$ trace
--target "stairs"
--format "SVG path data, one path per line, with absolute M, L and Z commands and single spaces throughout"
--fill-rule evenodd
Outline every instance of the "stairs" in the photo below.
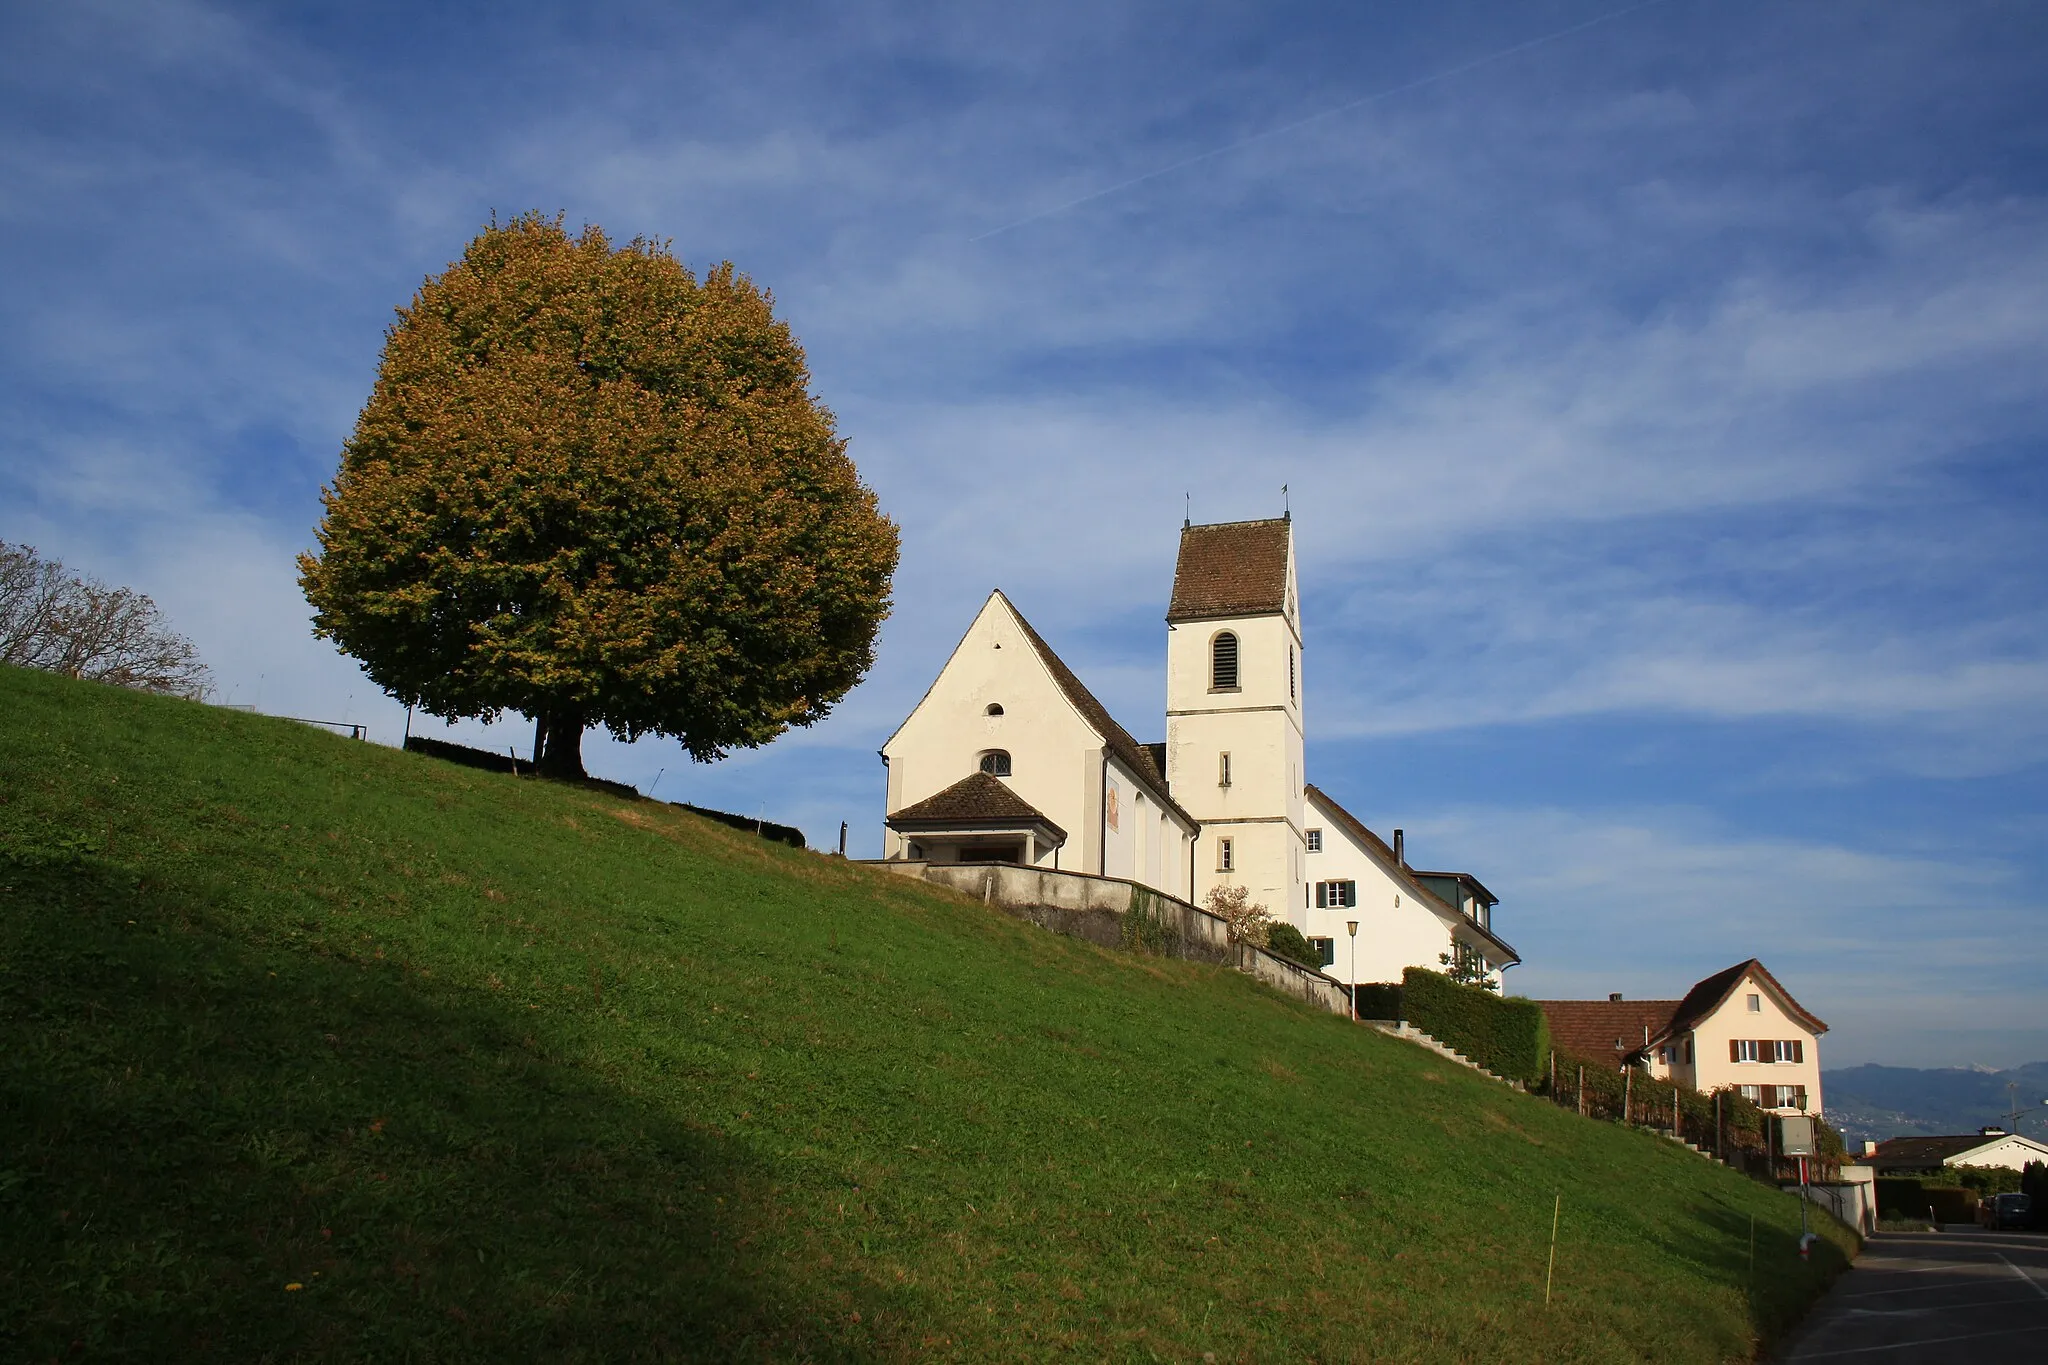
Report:
M 1422 1047 L 1517 1091 L 1525 1091 L 1526 1087 L 1519 1081 L 1510 1080 L 1493 1073 L 1458 1051 L 1430 1035 L 1403 1022 L 1392 1023 L 1374 1022 L 1371 1026 L 1390 1036 L 1400 1038 Z

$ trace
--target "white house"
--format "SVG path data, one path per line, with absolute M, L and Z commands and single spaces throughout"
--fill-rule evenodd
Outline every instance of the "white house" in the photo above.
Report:
M 1218 885 L 1236 885 L 1319 943 L 1328 973 L 1345 982 L 1397 980 L 1406 965 L 1440 969 L 1447 954 L 1494 978 L 1519 958 L 1492 930 L 1493 896 L 1470 874 L 1417 872 L 1305 777 L 1304 650 L 1291 519 L 1183 526 L 1167 615 L 1165 741 L 1142 744 L 1114 720 L 1001 591 L 992 593 L 926 693 L 881 751 L 887 767 L 885 858 L 940 862 L 1006 861 L 1131 880 L 1199 904 Z M 1347 922 L 1360 922 L 1355 976 Z
M 1866 1162 L 1880 1173 L 1940 1170 L 1945 1167 L 2000 1168 L 2022 1171 L 2030 1162 L 2048 1162 L 2048 1144 L 1994 1127 L 1987 1127 L 1974 1134 L 1926 1137 L 1902 1137 L 1866 1144 Z
M 1462 873 L 1417 872 L 1406 865 L 1404 832 L 1396 829 L 1391 847 L 1314 784 L 1306 786 L 1308 877 L 1305 933 L 1320 954 L 1327 973 L 1348 984 L 1398 981 L 1407 965 L 1440 968 L 1446 956 L 1499 984 L 1501 971 L 1520 962 L 1517 952 L 1491 930 L 1492 907 L 1498 902 L 1475 877 Z

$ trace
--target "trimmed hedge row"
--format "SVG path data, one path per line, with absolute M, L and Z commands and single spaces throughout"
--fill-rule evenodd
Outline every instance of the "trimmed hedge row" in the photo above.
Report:
M 1413 966 L 1404 970 L 1402 998 L 1407 1021 L 1501 1077 L 1534 1083 L 1546 1074 L 1549 1049 L 1548 1023 L 1540 1006 L 1531 1000 L 1505 998 L 1477 987 L 1454 982 L 1441 972 Z
M 1405 1019 L 1403 989 L 1400 983 L 1358 983 L 1353 989 L 1357 1017 L 1366 1020 L 1400 1020 Z

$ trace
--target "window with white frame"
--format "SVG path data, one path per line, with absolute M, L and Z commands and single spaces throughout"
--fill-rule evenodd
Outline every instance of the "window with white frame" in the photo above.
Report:
M 1310 853 L 1319 853 L 1323 851 L 1323 831 L 1317 827 L 1305 831 L 1306 850 Z
M 1761 998 L 1759 994 L 1751 993 L 1746 996 L 1746 1007 L 1748 1012 L 1755 1013 L 1761 1013 Z
M 1759 1049 L 1757 1040 L 1739 1039 L 1731 1039 L 1730 1044 L 1730 1062 L 1757 1062 L 1759 1058 Z
M 1755 1104 L 1762 1104 L 1762 1087 L 1758 1085 L 1742 1085 L 1738 1087 L 1741 1097 Z
M 1775 1040 L 1770 1043 L 1771 1061 L 1779 1063 L 1803 1063 L 1803 1041 L 1796 1040 Z
M 1316 904 L 1318 908 L 1336 909 L 1351 908 L 1357 905 L 1356 882 L 1351 880 L 1333 880 L 1316 882 Z
M 1233 841 L 1227 837 L 1218 839 L 1217 871 L 1228 872 L 1234 870 Z
M 1326 968 L 1335 964 L 1335 940 L 1329 937 L 1313 937 L 1309 939 L 1310 947 L 1317 953 L 1319 965 Z

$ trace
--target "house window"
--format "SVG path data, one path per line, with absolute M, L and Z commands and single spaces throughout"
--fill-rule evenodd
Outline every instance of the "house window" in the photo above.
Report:
M 1688 1038 L 1685 1044 L 1685 1065 L 1691 1065 L 1695 1064 L 1695 1048 L 1693 1039 Z
M 1761 1000 L 1759 994 L 1752 993 L 1747 995 L 1747 1011 L 1753 1013 L 1761 1013 Z
M 1217 871 L 1228 872 L 1234 870 L 1233 847 L 1233 841 L 1229 838 L 1218 838 L 1218 854 Z
M 1012 775 L 1011 755 L 1006 751 L 992 750 L 982 754 L 979 763 L 980 771 L 993 776 L 1007 777 Z
M 1310 946 L 1317 952 L 1319 965 L 1326 967 L 1334 965 L 1335 957 L 1335 945 L 1333 937 L 1313 937 L 1309 939 Z
M 1005 714 L 1004 707 L 998 703 L 991 703 L 986 707 L 985 714 L 989 716 L 1001 716 Z
M 1796 1063 L 1803 1062 L 1803 1040 L 1777 1040 L 1770 1044 L 1772 1054 L 1771 1061 L 1781 1063 Z
M 1340 881 L 1323 881 L 1316 883 L 1316 903 L 1319 908 L 1338 909 L 1355 907 L 1357 902 L 1355 881 L 1344 880 Z
M 1232 772 L 1231 755 L 1227 752 L 1221 752 L 1219 756 L 1219 786 L 1228 787 L 1232 785 Z
M 1307 853 L 1319 853 L 1323 851 L 1323 831 L 1317 828 L 1306 830 L 1305 835 Z
M 1730 1039 L 1730 1062 L 1755 1062 L 1759 1060 L 1759 1048 L 1757 1040 L 1737 1039 Z
M 1742 1085 L 1738 1087 L 1740 1095 L 1746 1100 L 1754 1104 L 1762 1104 L 1762 1087 L 1755 1085 Z
M 1803 1111 L 1807 1108 L 1807 1097 L 1805 1088 L 1801 1086 L 1786 1086 L 1781 1088 L 1781 1105 Z
M 1218 634 L 1212 642 L 1212 690 L 1237 690 L 1239 686 L 1239 642 L 1235 634 L 1227 631 Z

